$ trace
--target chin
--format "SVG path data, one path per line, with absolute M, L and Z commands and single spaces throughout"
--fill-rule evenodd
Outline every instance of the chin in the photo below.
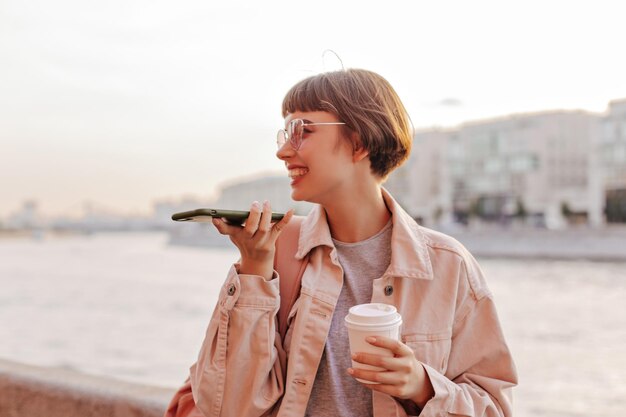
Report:
M 291 195 L 291 199 L 294 201 L 305 201 L 301 194 L 296 189 L 292 189 Z
M 300 190 L 296 189 L 292 189 L 291 198 L 294 201 L 303 201 L 311 203 L 317 203 L 313 197 L 313 196 L 305 194 L 305 193 Z

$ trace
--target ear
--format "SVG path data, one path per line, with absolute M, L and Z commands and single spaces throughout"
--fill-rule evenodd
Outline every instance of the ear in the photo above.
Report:
M 351 140 L 353 144 L 353 162 L 356 163 L 361 161 L 369 156 L 369 152 L 365 149 L 360 140 L 357 133 L 353 131 L 352 135 Z
M 356 163 L 361 161 L 369 156 L 369 153 L 364 147 L 360 146 L 360 147 L 354 150 L 352 158 L 353 158 L 353 162 Z

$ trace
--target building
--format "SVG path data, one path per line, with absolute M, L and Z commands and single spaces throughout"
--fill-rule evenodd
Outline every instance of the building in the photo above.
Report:
M 26 200 L 18 210 L 10 215 L 3 226 L 9 229 L 25 229 L 30 230 L 40 228 L 45 224 L 39 211 L 39 205 L 37 201 L 33 200 Z
M 591 170 L 593 180 L 590 194 L 596 203 L 593 208 L 591 218 L 593 224 L 601 224 L 605 221 L 609 223 L 626 223 L 626 99 L 610 101 L 608 109 L 600 120 L 597 134 L 593 143 L 593 156 Z
M 449 142 L 455 131 L 434 129 L 415 132 L 412 151 L 408 160 L 391 174 L 384 187 L 389 190 L 401 206 L 419 222 L 433 224 L 450 223 L 452 219 L 452 200 L 450 174 L 450 169 L 456 165 L 448 160 L 454 156 L 449 148 Z
M 473 219 L 503 223 L 508 223 L 516 219 L 556 228 L 565 226 L 569 222 L 577 221 L 586 222 L 590 212 L 592 195 L 589 191 L 590 155 L 593 139 L 597 133 L 598 115 L 583 111 L 548 111 L 537 113 L 516 115 L 467 123 L 455 129 L 422 131 L 415 135 L 412 153 L 406 164 L 391 175 L 386 186 L 397 195 L 400 202 L 410 214 L 429 225 L 453 222 L 466 223 Z
M 207 198 L 200 198 L 192 196 L 186 196 L 178 200 L 165 200 L 155 201 L 153 204 L 153 211 L 152 222 L 157 228 L 164 229 L 168 229 L 174 227 L 178 227 L 175 222 L 172 221 L 171 217 L 174 213 L 193 210 L 200 208 L 211 208 L 214 204 L 214 200 Z
M 311 207 L 310 203 L 302 202 L 296 202 L 291 199 L 290 179 L 286 174 L 276 175 L 260 176 L 255 178 L 235 180 L 222 186 L 219 191 L 219 196 L 216 203 L 217 207 L 224 209 L 245 210 L 249 210 L 253 201 L 257 201 L 262 202 L 267 199 L 272 205 L 272 211 L 279 211 L 284 212 L 294 207 L 296 214 L 307 214 Z

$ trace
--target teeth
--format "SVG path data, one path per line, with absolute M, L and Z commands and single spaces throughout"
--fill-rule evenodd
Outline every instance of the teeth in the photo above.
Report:
M 292 178 L 305 175 L 308 171 L 308 169 L 304 168 L 297 168 L 295 169 L 290 169 L 288 172 L 289 177 Z

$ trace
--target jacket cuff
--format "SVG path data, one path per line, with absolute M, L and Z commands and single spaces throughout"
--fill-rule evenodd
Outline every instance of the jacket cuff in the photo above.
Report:
M 420 416 L 431 416 L 439 415 L 442 410 L 448 410 L 455 390 L 457 389 L 456 385 L 446 377 L 425 363 L 422 363 L 431 382 L 435 395 L 429 400 L 421 411 Z
M 227 278 L 222 287 L 219 298 L 220 305 L 227 310 L 230 310 L 236 306 L 246 308 L 272 308 L 280 306 L 279 289 L 279 282 L 277 278 L 278 274 L 274 270 L 272 279 L 268 281 L 263 277 L 256 275 L 238 274 L 238 270 L 239 264 L 234 264 L 229 271 Z

